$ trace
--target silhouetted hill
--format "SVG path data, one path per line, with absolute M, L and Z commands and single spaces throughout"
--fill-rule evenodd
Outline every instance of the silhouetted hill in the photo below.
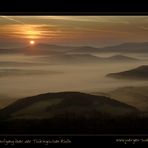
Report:
M 104 48 L 99 48 L 88 46 L 83 46 L 77 47 L 67 46 L 55 45 L 42 43 L 38 44 L 32 46 L 32 45 L 22 48 L 3 49 L 0 49 L 0 54 L 9 54 L 18 53 L 22 53 L 30 55 L 44 55 L 48 54 L 63 53 L 69 52 L 70 53 L 89 53 L 106 52 L 110 52 L 127 53 L 148 53 L 148 42 L 142 42 L 138 43 L 134 42 L 136 43 L 124 43 L 119 45 L 103 47 Z
M 19 100 L 6 107 L 0 111 L 0 115 L 14 119 L 30 119 L 37 118 L 42 119 L 51 118 L 55 117 L 58 118 L 63 115 L 69 114 L 70 115 L 74 115 L 78 117 L 80 116 L 83 117 L 91 118 L 91 117 L 94 113 L 95 112 L 113 115 L 124 115 L 133 113 L 137 113 L 138 111 L 136 108 L 109 98 L 102 96 L 98 96 L 77 92 L 62 92 L 58 93 L 50 93 L 29 97 L 22 99 Z
M 53 54 L 65 52 L 69 51 L 73 49 L 75 49 L 75 47 L 68 46 L 54 45 L 50 44 L 38 43 L 40 44 L 31 45 L 20 48 L 14 48 L 4 49 L 0 49 L 0 54 L 18 54 L 22 53 L 20 54 L 35 55 L 40 55 Z
M 146 65 L 142 66 L 141 66 L 137 68 L 131 70 L 115 73 L 111 73 L 106 76 L 116 78 L 131 79 L 145 79 L 143 80 L 148 79 L 148 66 Z
M 107 46 L 102 48 L 98 48 L 90 46 L 83 46 L 77 47 L 65 46 L 55 45 L 41 44 L 35 45 L 41 48 L 50 49 L 54 49 L 60 51 L 77 52 L 75 53 L 79 52 L 82 53 L 87 53 L 104 52 L 110 52 L 127 53 L 134 53 L 132 52 L 137 53 L 147 53 L 148 51 L 148 42 L 130 42 L 132 43 L 128 42 L 130 43 L 124 43 L 117 45 L 111 46 Z
M 0 128 L 1 134 L 62 134 L 125 134 L 123 133 L 130 134 L 142 134 L 147 133 L 148 129 L 147 124 L 148 124 L 148 120 L 147 116 L 143 116 L 143 112 L 142 112 L 131 106 L 120 102 L 115 100 L 108 97 L 92 95 L 84 93 L 76 92 L 60 92 L 58 93 L 48 93 L 30 97 L 18 100 L 15 102 L 0 110 Z
M 120 55 L 116 55 L 111 57 L 101 57 L 95 56 L 91 54 L 87 53 L 80 54 L 76 53 L 70 54 L 66 54 L 62 53 L 60 54 L 56 54 L 48 56 L 42 58 L 42 60 L 47 61 L 50 63 L 55 64 L 80 64 L 97 63 L 102 63 L 106 62 L 104 63 L 113 62 L 134 62 L 139 61 L 138 59 L 125 56 Z
M 76 49 L 73 50 L 73 52 L 81 52 L 85 53 L 84 52 L 88 53 L 97 52 L 110 52 L 125 53 L 148 53 L 148 42 L 142 42 L 138 43 L 140 42 L 136 43 L 137 42 L 133 43 L 135 42 L 131 43 L 125 43 L 117 45 L 104 47 L 102 48 L 87 47 L 83 46 L 85 47 L 80 47 Z
M 105 60 L 109 62 L 109 61 L 112 62 L 131 62 L 138 61 L 138 59 L 137 58 L 133 58 L 128 56 L 118 55 L 113 55 L 115 56 L 107 57 Z
M 69 50 L 74 49 L 77 47 L 68 46 L 56 45 L 50 44 L 40 43 L 36 45 L 37 47 L 45 49 L 51 49 L 56 50 L 67 51 L 71 51 Z
M 107 51 L 118 52 L 124 53 L 125 52 L 138 52 L 139 53 L 144 52 L 145 53 L 146 52 L 147 54 L 148 50 L 147 51 L 148 47 L 148 42 L 142 42 L 138 43 L 134 42 L 136 43 L 132 42 L 134 43 L 124 43 L 122 44 L 109 47 L 106 47 L 101 50 Z
M 95 56 L 94 56 L 90 54 L 54 54 L 56 55 L 51 55 L 48 57 L 42 59 L 46 60 L 45 59 L 49 60 L 50 63 L 54 63 L 65 64 L 78 64 L 76 63 L 80 64 L 78 63 L 82 64 L 93 63 L 103 62 L 102 59 L 102 58 Z
M 64 49 L 59 46 L 53 45 L 51 45 L 51 46 L 47 44 L 36 44 L 38 45 L 28 46 L 22 49 L 22 53 L 28 55 L 45 55 L 56 54 L 64 52 L 63 51 L 63 50 L 60 49 Z
M 0 94 L 0 109 L 1 109 L 9 105 L 13 102 L 17 100 L 17 98 L 8 96 L 1 93 Z
M 89 53 L 98 52 L 98 48 L 93 47 L 89 46 L 80 46 L 82 47 L 78 47 L 72 50 L 72 52 L 75 52 L 78 53 L 76 52 L 81 53 Z
M 0 54 L 18 54 L 22 53 L 22 52 L 21 48 L 16 48 L 2 49 L 1 47 L 0 52 Z

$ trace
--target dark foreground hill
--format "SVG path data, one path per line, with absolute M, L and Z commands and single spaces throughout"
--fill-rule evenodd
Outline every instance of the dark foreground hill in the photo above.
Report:
M 136 108 L 121 102 L 102 96 L 98 96 L 77 92 L 62 92 L 58 93 L 48 93 L 21 99 L 8 106 L 0 111 L 1 118 L 0 123 L 0 127 L 1 133 L 21 133 L 30 134 L 34 133 L 59 134 L 85 134 L 89 133 L 96 134 L 100 134 L 111 133 L 109 134 L 118 133 L 133 133 L 136 127 L 136 132 L 140 131 L 146 131 L 145 126 L 141 126 L 141 123 L 144 124 L 148 123 L 148 120 L 141 122 L 142 118 L 140 116 L 141 112 Z M 140 128 L 144 128 L 144 130 Z
M 1 114 L 2 114 L 9 117 L 10 118 L 14 119 L 18 118 L 31 119 L 35 118 L 39 119 L 56 117 L 61 115 L 62 114 L 74 114 L 77 116 L 91 117 L 91 114 L 95 111 L 97 112 L 110 114 L 117 115 L 122 115 L 127 114 L 134 113 L 138 111 L 137 109 L 133 107 L 128 105 L 109 98 L 102 96 L 98 96 L 77 92 L 62 92 L 58 93 L 51 93 L 43 94 L 26 98 L 18 100 L 12 104 L 1 110 Z
M 145 66 L 141 66 L 137 68 L 126 71 L 115 73 L 111 73 L 107 75 L 109 77 L 123 79 L 138 79 L 136 80 L 140 79 L 143 80 L 141 79 L 146 80 L 148 80 L 148 65 L 143 65 Z

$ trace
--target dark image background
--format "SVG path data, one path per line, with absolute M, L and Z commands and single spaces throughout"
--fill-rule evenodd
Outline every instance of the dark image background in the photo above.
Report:
M 147 9 L 147 5 L 146 3 L 137 1 L 131 2 L 120 1 L 120 2 L 114 1 L 116 2 L 110 1 L 99 1 L 99 5 L 96 1 L 75 2 L 77 1 L 71 2 L 70 0 L 69 2 L 65 1 L 49 1 L 51 2 L 43 1 L 45 2 L 37 1 L 20 1 L 17 0 L 13 1 L 1 1 L 1 7 L 0 5 L 1 10 L 0 14 L 5 15 L 16 15 L 14 14 L 21 15 L 29 15 L 31 14 L 36 15 L 40 14 L 45 15 L 55 14 L 54 15 L 58 14 L 63 15 L 75 14 L 78 15 L 82 14 L 87 15 L 87 14 L 92 15 L 92 14 L 99 15 L 101 14 L 106 15 L 147 15 L 148 13 Z M 68 136 L 68 138 L 71 138 L 73 143 L 71 144 L 80 145 L 80 144 L 87 145 L 91 145 L 95 143 L 96 145 L 105 144 L 118 144 L 115 139 L 121 138 L 125 139 L 125 136 L 119 136 L 118 134 L 115 136 L 111 135 L 111 136 L 106 135 L 104 136 L 94 136 L 88 135 L 78 136 L 80 135 L 74 136 Z M 144 137 L 141 136 L 136 136 L 136 134 L 132 136 L 126 134 L 126 137 L 140 139 Z M 38 137 L 45 139 L 48 136 L 38 135 Z M 8 137 L 7 133 L 6 135 L 1 135 L 1 138 L 8 138 Z M 19 134 L 19 138 L 25 139 L 25 137 L 20 135 Z M 10 139 L 15 139 L 14 135 L 13 135 L 9 137 L 11 138 Z M 26 137 L 31 139 L 35 137 L 31 136 L 27 135 L 29 136 Z M 48 137 L 57 139 L 53 136 L 49 135 Z M 146 134 L 145 133 L 144 138 L 148 135 Z

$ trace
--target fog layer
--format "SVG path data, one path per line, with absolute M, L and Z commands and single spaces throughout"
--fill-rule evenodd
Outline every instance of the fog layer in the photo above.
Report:
M 141 60 L 137 62 L 111 62 L 103 63 L 97 62 L 89 64 L 89 61 L 85 64 L 78 63 L 74 64 L 63 64 L 62 62 L 58 64 L 51 64 L 49 58 L 33 56 L 15 55 L 0 55 L 0 62 L 5 62 L 5 66 L 0 67 L 0 76 L 2 71 L 4 73 L 0 78 L 0 90 L 1 100 L 5 97 L 12 98 L 14 99 L 37 94 L 48 92 L 72 91 L 77 91 L 93 93 L 98 92 L 108 92 L 115 89 L 119 87 L 132 86 L 147 86 L 148 82 L 146 81 L 118 80 L 106 77 L 107 74 L 110 73 L 118 72 L 135 68 L 139 66 L 148 64 L 148 61 L 145 60 L 145 58 L 141 59 L 147 55 L 143 55 L 139 54 L 135 55 L 128 55 L 136 58 L 140 58 Z M 38 65 L 34 65 L 30 64 L 26 65 L 21 65 L 15 64 L 21 62 L 38 63 Z M 106 54 L 99 55 L 94 56 L 99 56 L 108 57 L 114 54 Z M 28 72 L 24 74 L 17 74 L 18 71 Z M 12 62 L 14 64 L 8 64 Z M 10 74 L 12 70 L 13 74 Z

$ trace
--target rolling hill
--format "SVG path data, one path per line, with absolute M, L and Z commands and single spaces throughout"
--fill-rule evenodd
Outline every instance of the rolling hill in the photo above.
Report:
M 143 117 L 143 112 L 140 111 L 135 107 L 126 104 L 116 100 L 109 97 L 93 95 L 79 92 L 58 92 L 56 93 L 50 93 L 42 94 L 17 100 L 17 101 L 0 110 L 0 130 L 2 134 L 64 134 L 126 134 L 138 134 L 136 133 L 142 134 L 147 133 L 148 129 L 147 125 L 148 121 L 147 115 Z
M 126 56 L 121 55 L 117 55 L 109 57 L 100 57 L 87 53 L 80 54 L 76 53 L 70 54 L 60 53 L 62 54 L 56 54 L 44 57 L 42 57 L 42 59 L 45 63 L 45 61 L 49 63 L 56 64 L 83 64 L 98 63 L 102 63 L 119 62 L 135 62 L 139 61 L 139 59 Z
M 148 66 L 146 65 L 142 65 L 144 66 L 141 66 L 137 68 L 121 72 L 115 73 L 111 73 L 105 76 L 109 77 L 121 79 L 135 79 L 139 80 L 137 79 L 144 80 L 148 80 Z
M 148 42 L 131 42 L 127 43 L 123 43 L 118 45 L 111 46 L 107 46 L 102 48 L 98 48 L 86 46 L 78 47 L 77 48 L 72 50 L 73 52 L 88 53 L 104 52 L 109 52 L 124 53 L 148 53 Z
M 137 109 L 131 106 L 112 99 L 102 96 L 98 96 L 77 92 L 62 92 L 58 93 L 48 93 L 35 96 L 29 97 L 22 99 L 19 100 L 11 104 L 0 111 L 0 115 L 14 119 L 46 119 L 56 117 L 58 118 L 63 115 L 70 114 L 73 119 L 73 115 L 80 117 L 78 116 L 84 117 L 91 118 L 95 112 L 113 115 L 123 115 L 135 113 L 139 112 Z
M 130 57 L 129 56 L 119 55 L 113 55 L 115 56 L 108 57 L 103 60 L 105 60 L 109 62 L 134 62 L 139 61 L 139 59 Z
M 42 55 L 53 54 L 65 52 L 75 49 L 75 47 L 66 46 L 56 45 L 41 43 L 31 46 L 27 46 L 20 48 L 21 47 L 17 48 L 1 49 L 0 50 L 0 54 L 19 54 L 34 55 Z
M 80 64 L 78 63 L 82 64 L 95 63 L 101 62 L 102 61 L 103 63 L 102 58 L 95 56 L 94 56 L 90 54 L 56 54 L 54 55 L 50 55 L 49 57 L 47 56 L 48 57 L 43 57 L 43 60 L 48 60 L 49 62 L 49 63 L 64 64 Z
M 128 43 L 124 43 L 117 45 L 109 47 L 102 48 L 103 51 L 104 49 L 104 53 L 106 51 L 116 52 L 125 53 L 129 53 L 127 52 L 132 53 L 134 53 L 132 52 L 137 53 L 147 53 L 148 51 L 148 42 L 138 42 L 140 43 L 136 42 L 138 43 L 134 42 L 130 42 Z
M 68 46 L 56 45 L 41 43 L 31 46 L 27 46 L 22 48 L 18 48 L 6 49 L 1 48 L 0 50 L 0 54 L 9 54 L 20 53 L 30 55 L 43 55 L 59 53 L 67 53 L 65 52 L 72 53 L 91 53 L 108 52 L 125 53 L 148 53 L 148 42 L 135 42 L 131 43 L 133 42 L 129 43 L 123 43 L 118 45 L 102 47 L 103 48 L 88 46 L 78 46 L 76 47 L 72 46 Z
M 80 46 L 82 47 L 77 47 L 71 50 L 70 52 L 79 53 L 89 53 L 98 52 L 98 48 L 93 47 L 89 46 Z
M 62 53 L 67 51 L 70 47 L 59 46 L 57 45 L 41 44 L 38 44 L 36 45 L 24 47 L 22 50 L 22 53 L 26 55 L 35 55 L 33 56 L 38 55 L 46 55 L 57 54 Z

